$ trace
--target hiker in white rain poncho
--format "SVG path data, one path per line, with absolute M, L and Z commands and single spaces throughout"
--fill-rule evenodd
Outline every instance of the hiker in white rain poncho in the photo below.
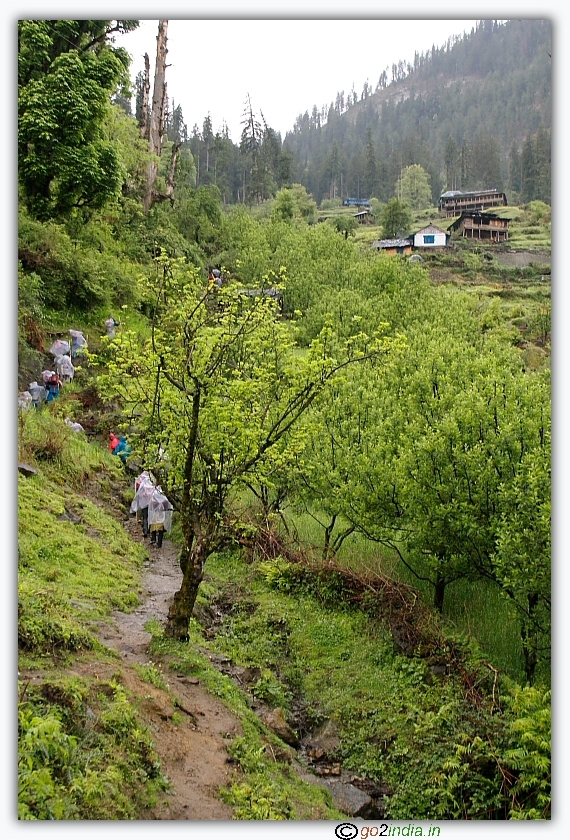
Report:
M 115 328 L 121 324 L 117 321 L 110 315 L 108 319 L 106 319 L 105 324 L 107 336 L 110 338 L 115 338 Z
M 47 392 L 46 388 L 42 384 L 41 386 L 35 381 L 29 384 L 28 390 L 32 398 L 33 405 L 37 408 L 47 399 Z
M 74 379 L 75 369 L 69 356 L 67 355 L 59 355 L 55 357 L 55 363 L 56 371 L 63 383 L 69 383 Z
M 72 431 L 79 432 L 83 432 L 84 428 L 80 423 L 71 421 L 70 418 L 65 418 L 64 422 L 69 426 Z
M 172 518 L 173 506 L 167 498 L 162 492 L 160 487 L 157 487 L 154 492 L 149 502 L 148 511 L 148 518 L 151 536 L 151 543 L 156 543 L 159 549 L 162 546 L 163 538 L 165 531 L 170 532 L 172 525 Z
M 149 533 L 148 507 L 150 499 L 155 489 L 155 480 L 151 473 L 144 471 L 135 480 L 135 496 L 131 504 L 130 512 L 136 514 L 137 520 L 142 521 L 143 536 L 147 537 Z
M 56 339 L 49 349 L 50 354 L 56 357 L 63 355 L 69 354 L 70 350 L 70 342 L 60 339 Z
M 18 408 L 21 410 L 27 410 L 32 404 L 32 396 L 29 391 L 25 390 L 27 391 L 20 392 L 18 396 Z
M 73 330 L 70 329 L 69 332 L 71 336 L 71 356 L 73 360 L 79 355 L 83 353 L 87 346 L 87 341 L 81 331 Z

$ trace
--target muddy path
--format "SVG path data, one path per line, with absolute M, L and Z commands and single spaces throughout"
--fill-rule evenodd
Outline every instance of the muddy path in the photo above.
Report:
M 163 772 L 171 782 L 172 792 L 141 818 L 164 820 L 228 820 L 232 818 L 232 809 L 218 798 L 218 790 L 230 781 L 232 767 L 228 760 L 227 746 L 241 730 L 240 721 L 216 698 L 207 692 L 198 679 L 176 674 L 165 667 L 164 673 L 176 704 L 176 709 L 168 693 L 142 680 L 132 666 L 148 664 L 151 635 L 143 628 L 151 618 L 165 623 L 170 603 L 181 582 L 182 576 L 177 560 L 177 548 L 166 538 L 160 550 L 147 540 L 143 540 L 139 524 L 132 517 L 125 522 L 125 527 L 132 537 L 146 545 L 149 553 L 142 580 L 141 605 L 133 613 L 114 612 L 110 622 L 99 630 L 98 636 L 105 645 L 118 653 L 122 663 L 121 670 L 125 687 L 140 698 L 139 709 L 151 731 L 156 750 L 159 755 Z M 83 665 L 83 671 L 93 669 L 94 665 Z M 153 662 L 157 663 L 159 657 L 153 656 Z

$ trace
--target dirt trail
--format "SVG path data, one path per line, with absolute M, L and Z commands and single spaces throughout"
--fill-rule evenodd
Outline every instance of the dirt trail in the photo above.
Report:
M 164 675 L 179 707 L 175 710 L 166 692 L 141 680 L 131 664 L 148 664 L 150 635 L 143 626 L 152 618 L 165 622 L 171 599 L 179 587 L 182 575 L 177 560 L 177 549 L 166 538 L 160 550 L 145 540 L 151 558 L 145 564 L 142 603 L 134 613 L 115 612 L 111 623 L 100 630 L 99 637 L 104 644 L 120 653 L 125 687 L 142 699 L 140 709 L 151 731 L 164 773 L 172 784 L 173 792 L 141 818 L 165 820 L 227 820 L 232 818 L 232 809 L 217 798 L 218 789 L 228 783 L 231 772 L 226 748 L 235 735 L 241 731 L 239 720 L 195 679 L 164 669 Z M 124 525 L 134 539 L 141 541 L 140 525 L 130 518 Z

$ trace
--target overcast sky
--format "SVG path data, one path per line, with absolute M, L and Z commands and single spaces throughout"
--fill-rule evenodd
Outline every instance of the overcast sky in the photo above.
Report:
M 374 90 L 382 71 L 386 68 L 390 82 L 392 64 L 401 61 L 413 63 L 414 55 L 444 44 L 450 36 L 469 31 L 475 26 L 477 20 L 256 20 L 192 20 L 170 19 L 168 26 L 167 84 L 169 99 L 180 105 L 189 133 L 196 123 L 200 128 L 209 112 L 215 133 L 226 122 L 233 142 L 239 142 L 245 100 L 249 93 L 255 114 L 262 112 L 268 125 L 281 133 L 282 138 L 291 130 L 298 115 L 334 101 L 337 92 L 344 91 L 345 99 L 354 86 L 359 98 L 366 80 Z M 143 53 L 149 53 L 152 76 L 156 54 L 157 20 L 141 20 L 139 29 L 116 40 L 133 55 L 132 78 L 144 68 Z

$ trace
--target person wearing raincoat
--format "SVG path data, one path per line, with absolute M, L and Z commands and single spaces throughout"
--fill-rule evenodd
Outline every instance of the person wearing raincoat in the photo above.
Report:
M 62 382 L 63 383 L 69 383 L 74 379 L 75 369 L 68 354 L 62 354 L 55 357 L 55 365 L 56 371 Z
M 87 346 L 87 341 L 81 331 L 73 330 L 70 329 L 69 332 L 71 336 L 71 358 L 74 359 L 79 355 L 82 355 Z
M 148 506 L 155 489 L 155 480 L 151 473 L 144 471 L 135 479 L 135 496 L 131 504 L 130 512 L 136 514 L 137 520 L 142 522 L 143 537 L 147 537 L 149 534 Z
M 148 510 L 148 518 L 150 529 L 151 543 L 156 544 L 158 548 L 162 547 L 164 532 L 170 532 L 172 525 L 172 518 L 173 506 L 163 493 L 160 486 L 157 486 L 149 501 Z
M 114 319 L 111 314 L 108 319 L 105 320 L 106 333 L 109 338 L 115 338 L 115 328 L 121 324 Z
M 28 390 L 31 395 L 33 404 L 37 409 L 47 398 L 47 392 L 46 388 L 42 385 L 40 386 L 36 380 L 29 384 Z
M 120 434 L 119 441 L 113 450 L 113 454 L 118 455 L 122 463 L 126 465 L 128 458 L 132 451 L 132 449 L 125 436 Z

